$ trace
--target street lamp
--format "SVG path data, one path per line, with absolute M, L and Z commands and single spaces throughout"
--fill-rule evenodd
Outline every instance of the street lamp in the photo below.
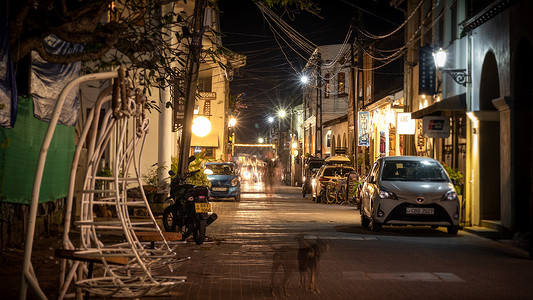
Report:
M 286 113 L 284 109 L 280 109 L 278 112 L 278 157 L 280 157 L 281 151 L 281 119 L 285 117 L 286 115 Z
M 199 116 L 194 119 L 192 125 L 192 131 L 196 136 L 201 137 L 205 137 L 211 130 L 211 122 L 207 118 L 203 116 Z
M 237 120 L 233 117 L 231 117 L 228 123 L 229 127 L 234 127 L 236 124 Z
M 305 84 L 308 83 L 309 79 L 306 75 L 303 75 L 300 77 L 301 83 Z
M 433 52 L 433 56 L 435 63 L 437 69 L 444 73 L 448 73 L 456 83 L 466 86 L 467 83 L 470 83 L 470 76 L 467 74 L 466 69 L 445 69 L 446 62 L 447 58 L 447 50 L 440 48 Z
M 264 139 L 262 138 L 258 138 L 258 143 L 262 144 L 263 142 L 264 144 Z
M 231 143 L 230 156 L 230 162 L 233 158 L 234 156 L 234 152 L 235 134 L 235 126 L 237 122 L 237 120 L 233 117 L 231 117 L 228 122 L 228 131 L 229 139 Z

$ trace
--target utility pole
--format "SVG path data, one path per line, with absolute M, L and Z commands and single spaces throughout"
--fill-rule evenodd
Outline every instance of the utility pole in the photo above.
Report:
M 357 79 L 358 84 L 361 88 L 361 94 L 357 91 L 355 99 L 356 99 L 356 103 L 360 103 L 364 106 L 365 87 L 364 74 L 364 65 L 363 61 L 364 57 L 363 53 L 363 39 L 361 34 L 358 30 L 357 34 L 356 39 L 358 43 L 358 59 L 357 63 L 358 67 L 357 75 L 358 81 Z M 364 173 L 366 170 L 366 158 L 365 160 L 366 149 L 363 145 L 362 158 L 361 173 Z M 356 26 L 362 26 L 362 11 L 359 9 L 356 24 Z M 358 132 L 357 134 L 357 145 L 358 143 Z
M 322 89 L 321 66 L 321 55 L 319 51 L 317 54 L 317 59 L 316 63 L 317 67 L 317 106 L 315 132 L 316 136 L 315 139 L 316 143 L 315 148 L 315 152 L 319 158 L 323 158 L 322 153 L 322 136 L 323 138 L 322 131 Z
M 352 115 L 354 130 L 354 160 L 354 167 L 358 174 L 360 173 L 358 166 L 358 120 L 357 115 L 358 111 L 357 102 L 357 91 L 356 76 L 355 67 L 356 69 L 355 63 L 354 42 L 352 42 L 350 46 L 351 46 L 351 68 L 350 68 L 352 88 L 352 111 L 353 117 Z
M 188 158 L 190 150 L 191 137 L 192 133 L 192 120 L 194 113 L 196 90 L 200 61 L 200 54 L 202 46 L 202 42 L 203 34 L 205 29 L 203 25 L 205 11 L 207 4 L 207 0 L 196 0 L 194 11 L 194 27 L 191 33 L 191 42 L 189 52 L 187 70 L 186 74 L 187 78 L 187 83 L 185 93 L 186 105 L 180 149 L 179 171 L 182 175 L 188 172 Z

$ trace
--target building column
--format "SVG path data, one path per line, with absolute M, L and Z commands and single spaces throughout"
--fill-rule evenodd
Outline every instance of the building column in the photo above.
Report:
M 165 171 L 158 175 L 161 177 L 159 179 L 164 181 L 166 177 L 168 177 L 167 173 L 171 166 L 172 144 L 172 138 L 174 135 L 172 131 L 172 109 L 165 108 L 165 103 L 171 101 L 171 93 L 168 87 L 164 89 L 159 89 L 160 95 L 160 101 L 161 111 L 159 116 L 158 133 L 158 166 L 164 166 Z
M 501 224 L 505 227 L 510 228 L 512 223 L 513 202 L 511 201 L 512 197 L 512 185 L 511 162 L 511 113 L 509 103 L 510 103 L 510 99 L 506 97 L 502 97 L 492 100 L 492 102 L 499 111 L 500 127 L 500 186 Z

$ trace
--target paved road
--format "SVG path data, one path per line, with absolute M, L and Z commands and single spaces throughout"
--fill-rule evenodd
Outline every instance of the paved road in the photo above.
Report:
M 176 299 L 336 299 L 533 299 L 533 261 L 527 260 L 527 252 L 517 248 L 462 231 L 456 236 L 448 235 L 444 229 L 435 229 L 428 227 L 384 227 L 383 232 L 375 233 L 360 227 L 359 211 L 350 206 L 317 204 L 301 197 L 300 188 L 282 187 L 269 197 L 259 190 L 244 192 L 241 202 L 223 201 L 214 202 L 214 210 L 220 218 L 208 228 L 207 234 L 211 241 L 200 246 L 190 243 L 180 247 L 180 254 L 192 257 L 176 273 L 188 276 L 188 282 L 179 287 L 173 294 Z M 272 259 L 276 250 L 284 245 L 296 247 L 298 234 L 310 240 L 318 238 L 329 242 L 329 249 L 320 261 L 317 281 L 320 294 L 304 291 L 299 281 L 298 271 L 292 274 L 287 285 L 288 296 L 283 296 L 280 292 L 282 272 L 275 273 L 273 289 L 276 296 L 270 295 Z

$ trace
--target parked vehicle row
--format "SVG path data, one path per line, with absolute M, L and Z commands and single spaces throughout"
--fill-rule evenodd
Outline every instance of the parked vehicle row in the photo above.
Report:
M 347 203 L 345 202 L 355 203 L 352 198 L 351 188 L 353 187 L 353 182 L 359 178 L 354 168 L 350 166 L 351 162 L 349 158 L 342 156 L 333 156 L 325 159 L 309 158 L 306 162 L 304 176 L 304 181 L 302 187 L 302 194 L 304 198 L 307 193 L 311 194 L 313 201 L 327 203 Z
M 459 228 L 460 210 L 460 203 L 453 183 L 441 163 L 434 159 L 425 157 L 405 156 L 390 156 L 377 158 L 366 178 L 360 178 L 354 169 L 348 165 L 348 158 L 334 157 L 324 160 L 323 165 L 309 178 L 312 199 L 318 203 L 342 203 L 346 201 L 351 201 L 360 207 L 361 223 L 362 227 L 368 227 L 373 231 L 380 231 L 383 225 L 421 225 L 437 227 L 441 226 L 447 228 L 448 233 L 456 234 Z M 306 190 L 305 182 L 301 190 L 305 197 Z

